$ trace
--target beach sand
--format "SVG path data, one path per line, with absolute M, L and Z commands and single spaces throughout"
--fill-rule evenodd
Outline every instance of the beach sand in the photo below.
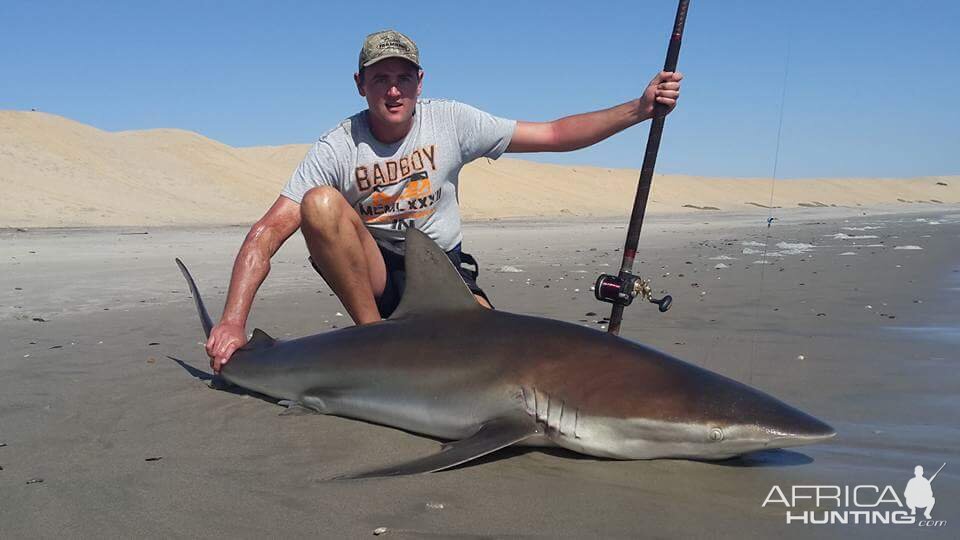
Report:
M 636 269 L 674 297 L 674 306 L 666 315 L 639 303 L 627 309 L 622 335 L 762 389 L 832 424 L 840 434 L 830 443 L 716 463 L 669 460 L 627 462 L 599 460 L 563 451 L 507 450 L 450 471 L 404 478 L 326 483 L 335 474 L 419 456 L 439 449 L 436 441 L 380 426 L 322 415 L 280 415 L 283 408 L 258 398 L 209 388 L 200 324 L 173 258 L 178 255 L 189 265 L 214 316 L 222 309 L 231 263 L 246 227 L 50 229 L 0 232 L 0 467 L 0 537 L 369 537 L 382 526 L 386 538 L 589 537 L 663 537 L 802 538 L 830 536 L 883 538 L 956 537 L 960 506 L 957 413 L 960 379 L 957 375 L 960 211 L 955 207 L 887 215 L 823 208 L 786 211 L 768 230 L 764 215 L 698 214 L 647 218 Z M 464 247 L 481 261 L 480 281 L 498 308 L 602 328 L 610 306 L 596 302 L 590 289 L 598 273 L 618 270 L 626 219 L 504 220 L 466 225 Z M 932 471 L 947 461 L 935 484 L 935 518 L 949 520 L 944 528 L 916 531 L 916 526 L 786 525 L 783 506 L 760 507 L 772 486 L 891 484 L 900 495 L 916 464 Z M 280 338 L 303 336 L 351 324 L 336 298 L 306 263 L 303 241 L 295 236 L 274 258 L 273 271 L 258 296 L 249 324 Z

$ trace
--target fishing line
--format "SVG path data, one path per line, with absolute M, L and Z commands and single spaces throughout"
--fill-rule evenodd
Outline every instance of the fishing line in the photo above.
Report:
M 763 287 L 765 276 L 765 269 L 768 264 L 768 253 L 771 236 L 771 228 L 775 220 L 773 213 L 774 206 L 773 202 L 781 147 L 781 139 L 791 55 L 792 30 L 787 35 L 786 49 L 783 75 L 774 160 L 770 186 L 770 195 L 768 205 L 768 215 L 761 257 L 759 262 L 761 275 L 757 290 L 757 299 L 755 307 L 754 327 L 749 365 L 749 383 L 753 384 L 754 363 L 757 355 L 757 340 L 759 313 L 763 291 Z

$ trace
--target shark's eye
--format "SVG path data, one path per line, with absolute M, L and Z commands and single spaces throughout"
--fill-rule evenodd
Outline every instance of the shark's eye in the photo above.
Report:
M 723 430 L 717 427 L 711 429 L 709 437 L 711 441 L 716 442 L 722 441 L 724 437 Z

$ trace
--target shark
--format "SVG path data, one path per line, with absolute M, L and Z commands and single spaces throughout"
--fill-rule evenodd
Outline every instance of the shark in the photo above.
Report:
M 668 459 L 721 460 L 760 450 L 794 447 L 827 441 L 837 433 L 828 424 L 759 390 L 634 341 L 575 324 L 479 306 L 444 252 L 424 233 L 412 227 L 405 234 L 407 285 L 397 310 L 386 320 L 284 341 L 275 339 L 258 328 L 222 369 L 221 377 L 237 386 L 318 412 L 380 424 L 446 441 L 438 452 L 400 463 L 344 474 L 336 478 L 353 479 L 429 473 L 457 466 L 512 445 L 564 448 L 581 454 L 620 460 Z M 176 259 L 192 294 L 206 335 L 213 326 L 195 282 L 183 262 Z

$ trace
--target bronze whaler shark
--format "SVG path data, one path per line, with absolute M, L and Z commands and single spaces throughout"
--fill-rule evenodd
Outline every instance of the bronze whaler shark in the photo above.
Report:
M 800 446 L 828 440 L 836 434 L 827 424 L 758 390 L 630 340 L 574 324 L 482 308 L 440 248 L 422 232 L 409 228 L 406 237 L 407 284 L 400 306 L 388 320 L 281 342 L 256 329 L 248 345 L 236 351 L 222 370 L 223 378 L 239 386 L 322 413 L 372 422 L 451 441 L 437 453 L 404 463 L 340 477 L 361 478 L 427 473 L 453 467 L 511 445 L 554 446 L 593 456 L 628 460 L 666 458 L 719 460 L 758 450 Z M 193 279 L 180 259 L 176 260 L 188 282 L 206 333 L 213 327 Z

